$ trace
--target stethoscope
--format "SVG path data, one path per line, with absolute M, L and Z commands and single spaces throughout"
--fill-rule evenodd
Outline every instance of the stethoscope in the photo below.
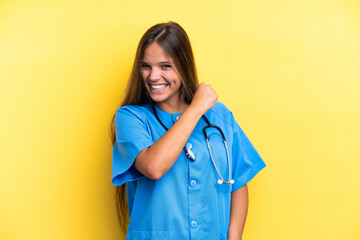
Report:
M 225 136 L 223 132 L 219 126 L 211 124 L 209 120 L 207 119 L 205 115 L 201 116 L 205 121 L 208 124 L 203 129 L 204 134 L 211 160 L 220 179 L 216 182 L 219 184 L 232 184 L 235 182 L 234 181 L 231 177 L 231 163 L 229 155 L 228 147 L 227 145 Z M 217 129 L 220 133 L 222 137 L 225 146 L 227 158 L 229 169 L 229 176 L 228 181 L 225 181 L 219 171 L 215 162 L 213 158 L 212 153 L 209 142 L 209 139 L 206 130 L 209 128 L 213 128 Z M 195 156 L 194 154 L 189 147 L 184 146 L 184 150 L 186 155 L 189 159 L 193 161 L 195 160 Z M 167 132 L 169 130 L 168 129 L 163 123 L 158 116 L 155 107 L 153 103 L 152 102 L 152 107 L 155 116 L 158 121 Z

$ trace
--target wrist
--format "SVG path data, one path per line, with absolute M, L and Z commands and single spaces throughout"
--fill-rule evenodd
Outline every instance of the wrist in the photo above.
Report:
M 186 111 L 186 112 L 190 114 L 196 118 L 198 120 L 202 117 L 203 113 L 196 107 L 190 104 Z

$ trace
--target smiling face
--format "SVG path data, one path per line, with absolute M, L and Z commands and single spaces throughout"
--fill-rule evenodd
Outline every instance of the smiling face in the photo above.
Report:
M 156 104 L 160 108 L 165 111 L 170 112 L 178 112 L 182 109 L 184 102 L 181 98 L 181 94 L 180 89 L 182 83 L 171 60 L 165 53 L 162 47 L 158 43 L 154 42 L 147 47 L 144 52 L 144 56 L 142 60 L 141 68 L 142 76 L 144 80 L 146 88 L 151 98 Z

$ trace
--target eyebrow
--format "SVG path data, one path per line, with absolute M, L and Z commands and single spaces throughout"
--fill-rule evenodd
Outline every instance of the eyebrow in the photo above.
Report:
M 171 62 L 169 61 L 163 61 L 158 64 L 171 64 Z M 149 65 L 147 62 L 143 61 L 140 63 L 144 64 L 148 64 Z

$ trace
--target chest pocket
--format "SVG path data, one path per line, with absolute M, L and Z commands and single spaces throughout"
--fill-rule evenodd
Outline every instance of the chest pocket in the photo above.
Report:
M 229 162 L 227 158 L 227 153 L 225 144 L 221 135 L 219 131 L 215 129 L 212 129 L 212 132 L 208 131 L 209 143 L 209 144 L 211 151 L 212 158 L 214 162 L 214 165 L 210 158 L 210 161 L 213 168 L 214 175 L 217 180 L 221 179 L 218 174 L 216 170 L 217 167 L 217 169 L 224 181 L 228 181 L 229 179 Z M 231 188 L 232 184 L 218 184 L 216 181 L 215 186 L 218 192 L 231 192 Z M 231 162 L 231 156 L 229 156 L 230 158 L 230 164 Z

